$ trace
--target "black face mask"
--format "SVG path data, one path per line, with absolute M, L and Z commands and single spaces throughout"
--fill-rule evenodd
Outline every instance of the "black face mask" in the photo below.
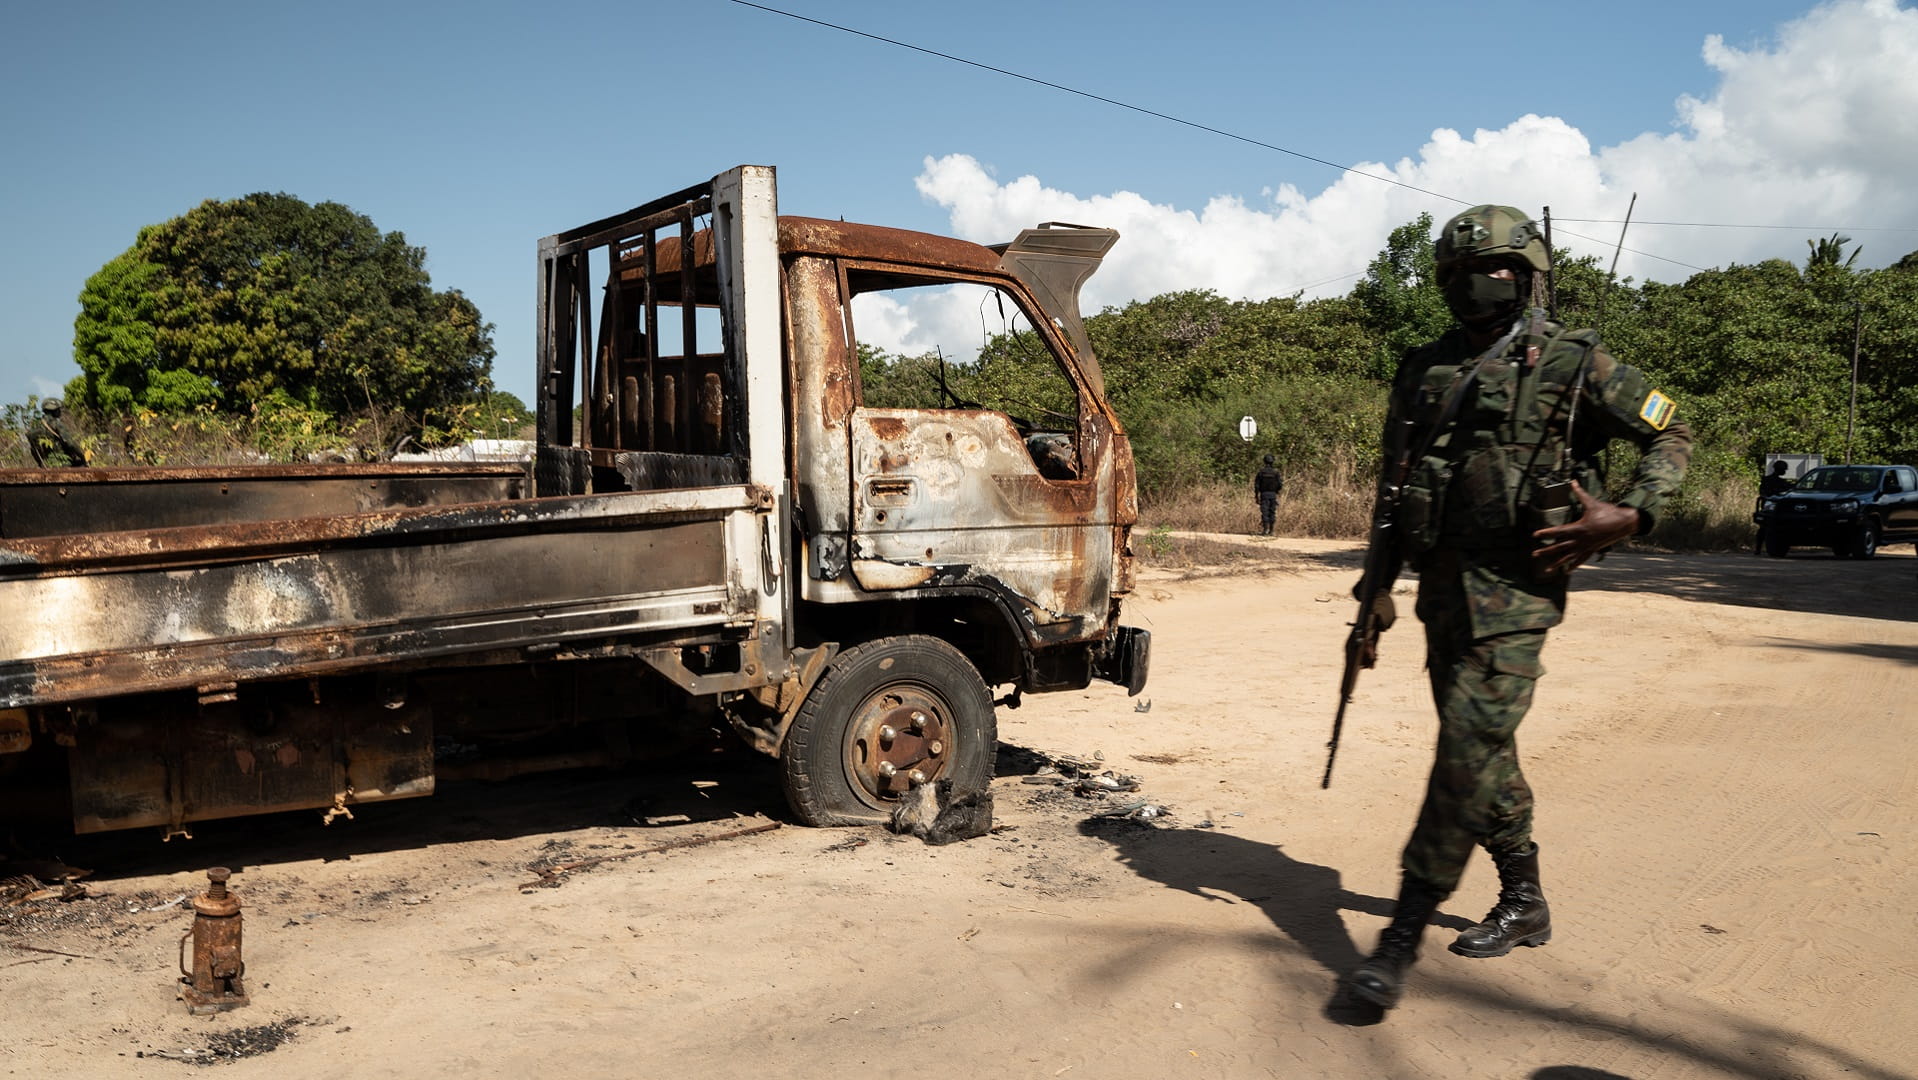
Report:
M 1520 280 L 1500 280 L 1483 273 L 1457 273 L 1442 287 L 1445 302 L 1456 318 L 1468 325 L 1481 325 L 1508 318 L 1516 313 L 1520 305 Z

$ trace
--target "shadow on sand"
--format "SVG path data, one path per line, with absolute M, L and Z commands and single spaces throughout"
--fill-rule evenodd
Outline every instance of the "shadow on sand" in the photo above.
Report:
M 322 827 L 319 811 L 297 811 L 192 823 L 192 839 L 160 843 L 155 829 L 139 829 L 99 834 L 39 837 L 19 853 L 94 869 L 94 881 L 198 870 L 217 865 L 241 867 L 315 860 L 336 861 L 360 855 L 474 840 L 502 840 L 602 826 L 620 827 L 666 839 L 680 836 L 683 825 L 752 815 L 790 821 L 774 762 L 742 748 L 691 754 L 619 769 L 578 769 L 529 775 L 507 780 L 442 783 L 431 797 L 354 805 L 353 818 Z M 679 826 L 651 827 L 647 818 Z
M 1899 554 L 1858 561 L 1807 552 L 1780 559 L 1744 554 L 1685 554 L 1627 551 L 1611 554 L 1580 569 L 1571 580 L 1572 605 L 1580 592 L 1607 591 L 1664 595 L 1690 601 L 1775 610 L 1918 622 L 1918 562 Z M 1363 553 L 1357 549 L 1303 554 L 1301 559 L 1326 568 L 1359 572 Z M 1400 586 L 1411 582 L 1409 573 Z
M 1342 977 L 1364 959 L 1339 914 L 1345 910 L 1387 918 L 1394 901 L 1345 890 L 1336 869 L 1290 858 L 1280 847 L 1209 829 L 1157 828 L 1120 819 L 1092 818 L 1080 824 L 1081 832 L 1112 844 L 1122 862 L 1141 876 L 1179 890 L 1216 899 L 1221 892 L 1256 906 L 1330 976 Z M 1755 1022 L 1706 1004 L 1700 1016 L 1654 1014 L 1617 1016 L 1577 1005 L 1570 1006 L 1490 988 L 1476 980 L 1429 969 L 1414 969 L 1408 994 L 1446 996 L 1464 1003 L 1491 1025 L 1512 1023 L 1575 1028 L 1596 1047 L 1623 1040 L 1729 1076 L 1761 1080 L 1787 1080 L 1807 1075 L 1853 1075 L 1876 1080 L 1914 1080 L 1910 1075 L 1872 1062 L 1808 1034 Z M 1322 1013 L 1331 1022 L 1360 1027 L 1381 1022 L 1386 1015 L 1334 989 Z M 1536 1068 L 1531 1080 L 1630 1080 L 1602 1069 L 1569 1062 Z M 1446 929 L 1462 929 L 1472 921 L 1441 910 L 1422 950 L 1444 949 Z M 1382 1075 L 1418 1075 L 1409 1062 Z M 1715 1041 L 1703 1037 L 1707 1026 L 1720 1033 Z

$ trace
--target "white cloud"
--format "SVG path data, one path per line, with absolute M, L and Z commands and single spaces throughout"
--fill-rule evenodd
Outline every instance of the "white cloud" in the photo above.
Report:
M 1741 51 L 1714 35 L 1704 42 L 1701 55 L 1720 81 L 1708 98 L 1679 98 L 1672 132 L 1648 133 L 1596 151 L 1579 129 L 1556 117 L 1525 115 L 1496 131 L 1437 130 L 1415 156 L 1353 168 L 1463 199 L 1513 204 L 1535 213 L 1550 204 L 1557 219 L 1622 217 L 1632 192 L 1639 198 L 1627 245 L 1677 263 L 1625 253 L 1619 272 L 1641 278 L 1680 280 L 1696 268 L 1777 256 L 1801 260 L 1805 233 L 1763 229 L 1705 229 L 1656 226 L 1654 220 L 1791 226 L 1918 226 L 1918 13 L 1889 0 L 1839 0 L 1782 26 L 1770 46 Z M 1039 221 L 1058 220 L 1117 227 L 1123 239 L 1085 291 L 1086 311 L 1175 289 L 1205 287 L 1234 298 L 1342 294 L 1353 279 L 1325 280 L 1363 267 L 1392 229 L 1429 210 L 1440 221 L 1461 206 L 1347 173 L 1313 196 L 1287 185 L 1251 199 L 1222 193 L 1197 210 L 1152 203 L 1131 191 L 1081 195 L 1052 188 L 1030 174 L 1001 183 L 975 157 L 954 154 L 927 159 L 916 184 L 924 197 L 946 209 L 957 236 L 996 243 Z M 1918 232 L 1853 232 L 1866 247 L 1860 265 L 1881 265 L 1918 246 Z M 1557 231 L 1560 244 L 1609 258 L 1616 225 L 1566 223 Z

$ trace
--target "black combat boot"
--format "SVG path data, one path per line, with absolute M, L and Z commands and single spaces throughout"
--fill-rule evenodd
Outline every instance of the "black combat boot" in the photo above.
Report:
M 1416 959 L 1419 945 L 1429 920 L 1444 896 L 1429 887 L 1408 877 L 1404 879 L 1390 924 L 1381 932 L 1376 949 L 1347 979 L 1347 986 L 1352 995 L 1383 1008 L 1393 1008 L 1401 997 L 1404 973 Z
M 1484 920 L 1462 932 L 1450 948 L 1453 952 L 1467 957 L 1486 958 L 1502 956 L 1519 946 L 1540 946 L 1551 939 L 1549 908 L 1542 893 L 1539 875 L 1537 844 L 1530 844 L 1523 851 L 1493 855 L 1501 883 L 1499 899 Z

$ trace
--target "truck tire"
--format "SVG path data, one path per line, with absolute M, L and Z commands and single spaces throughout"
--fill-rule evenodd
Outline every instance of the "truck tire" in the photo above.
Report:
M 1875 522 L 1867 521 L 1858 530 L 1851 539 L 1847 553 L 1850 557 L 1858 559 L 1869 559 L 1875 556 L 1878 546 L 1878 529 Z
M 1777 558 L 1783 558 L 1788 556 L 1791 545 L 1785 537 L 1776 533 L 1768 533 L 1765 543 L 1766 551 L 1769 556 Z
M 992 778 L 997 749 L 995 713 L 987 687 L 967 657 L 942 639 L 916 635 L 882 638 L 847 650 L 835 658 L 808 696 L 787 732 L 781 753 L 784 787 L 790 807 L 801 821 L 812 826 L 857 825 L 885 822 L 901 795 L 918 785 L 949 777 L 956 792 L 984 790 Z

